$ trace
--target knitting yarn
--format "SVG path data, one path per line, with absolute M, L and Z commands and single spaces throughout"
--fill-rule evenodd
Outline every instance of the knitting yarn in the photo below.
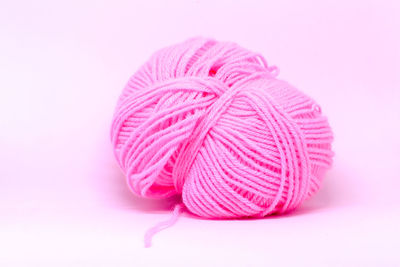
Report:
M 333 135 L 326 117 L 322 115 L 319 105 L 312 99 L 285 81 L 277 79 L 278 68 L 269 66 L 262 56 L 231 42 L 222 42 L 205 38 L 193 38 L 182 43 L 159 50 L 130 78 L 118 101 L 111 128 L 111 137 L 116 159 L 126 176 L 130 188 L 136 195 L 148 198 L 166 198 L 178 194 L 182 196 L 182 204 L 193 214 L 206 218 L 230 218 L 259 217 L 293 210 L 319 189 L 324 173 L 331 165 L 333 153 L 331 149 Z

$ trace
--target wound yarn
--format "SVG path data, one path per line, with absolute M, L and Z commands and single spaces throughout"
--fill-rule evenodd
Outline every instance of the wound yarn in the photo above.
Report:
M 263 57 L 232 42 L 221 42 L 207 38 L 193 38 L 183 42 L 157 51 L 128 81 L 118 101 L 111 128 L 111 138 L 116 158 L 132 192 L 139 196 L 149 198 L 167 198 L 174 195 L 181 195 L 183 203 L 175 208 L 173 218 L 168 222 L 155 227 L 146 234 L 146 243 L 149 247 L 151 235 L 173 222 L 183 206 L 191 213 L 204 218 L 228 219 L 233 218 L 258 217 L 290 211 L 297 207 L 319 189 L 324 173 L 331 165 L 333 154 L 331 147 L 333 135 L 326 117 L 322 115 L 320 106 L 312 99 L 285 81 L 277 79 L 278 68 L 267 64 Z

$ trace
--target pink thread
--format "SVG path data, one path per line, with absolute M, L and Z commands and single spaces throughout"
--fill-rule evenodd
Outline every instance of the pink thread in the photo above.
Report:
M 259 217 L 293 210 L 319 189 L 324 172 L 331 166 L 333 154 L 331 147 L 333 135 L 327 120 L 316 102 L 288 83 L 276 78 L 279 71 L 276 67 L 268 65 L 262 56 L 230 42 L 220 42 L 204 38 L 193 38 L 182 43 L 159 50 L 129 80 L 119 99 L 112 124 L 111 137 L 116 158 L 127 179 L 131 190 L 139 196 L 151 198 L 165 198 L 177 194 L 182 195 L 183 204 L 192 213 L 205 218 L 228 218 Z M 165 226 L 150 231 L 149 236 Z M 175 209 L 172 223 L 177 218 Z
M 182 205 L 183 204 L 176 204 L 173 211 L 171 218 L 168 220 L 157 224 L 153 227 L 148 230 L 145 235 L 144 241 L 145 245 L 145 247 L 150 247 L 152 238 L 156 233 L 171 226 L 175 224 L 178 219 L 179 214 L 181 213 Z

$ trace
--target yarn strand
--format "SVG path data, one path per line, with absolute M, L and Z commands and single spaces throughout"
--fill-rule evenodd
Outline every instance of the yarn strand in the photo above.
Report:
M 182 212 L 183 207 L 182 203 L 178 203 L 180 204 L 176 204 L 172 213 L 172 215 L 168 220 L 157 223 L 157 224 L 146 231 L 144 238 L 144 243 L 146 248 L 150 247 L 151 246 L 151 242 L 154 235 L 159 232 L 174 225 L 177 221 L 179 217 L 179 216 Z

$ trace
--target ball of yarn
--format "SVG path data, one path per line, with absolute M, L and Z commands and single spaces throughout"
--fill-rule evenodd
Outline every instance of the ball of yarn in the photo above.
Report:
M 288 83 L 276 78 L 278 71 L 276 67 L 270 67 L 262 56 L 231 42 L 222 42 L 205 38 L 193 38 L 182 43 L 159 50 L 130 78 L 119 99 L 112 122 L 111 137 L 116 158 L 127 179 L 130 188 L 137 195 L 150 198 L 166 198 L 177 194 L 182 196 L 182 202 L 190 212 L 205 218 L 223 218 L 262 217 L 270 214 L 281 213 L 294 209 L 318 190 L 324 173 L 331 164 L 333 154 L 331 147 L 333 137 L 331 129 L 318 104 L 312 99 Z

